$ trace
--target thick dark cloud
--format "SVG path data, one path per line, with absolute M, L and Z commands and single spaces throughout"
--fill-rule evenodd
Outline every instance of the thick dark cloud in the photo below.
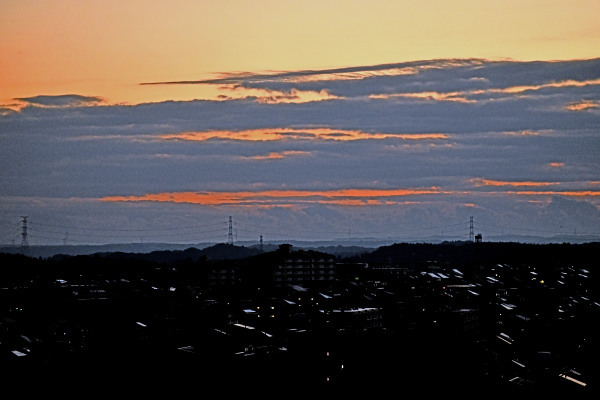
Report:
M 74 94 L 68 94 L 66 95 L 41 95 L 25 98 L 16 98 L 15 100 L 21 101 L 33 106 L 44 107 L 78 107 L 96 105 L 103 103 L 103 99 L 99 97 L 78 95 Z
M 173 101 L 134 105 L 107 105 L 98 97 L 73 95 L 33 97 L 19 100 L 29 105 L 17 111 L 0 112 L 0 195 L 3 205 L 0 224 L 11 224 L 37 207 L 39 216 L 64 214 L 69 224 L 84 223 L 98 227 L 118 221 L 127 226 L 168 225 L 187 212 L 201 218 L 225 218 L 233 213 L 271 234 L 293 228 L 333 233 L 343 231 L 388 233 L 407 237 L 420 225 L 424 235 L 474 215 L 492 231 L 497 227 L 524 227 L 545 236 L 558 230 L 554 217 L 566 215 L 580 225 L 579 233 L 594 231 L 592 223 L 598 222 L 600 167 L 600 108 L 600 59 L 578 61 L 521 63 L 509 61 L 461 60 L 440 60 L 315 71 L 299 71 L 263 74 L 229 74 L 211 80 L 171 83 L 230 85 L 227 94 L 238 99 L 221 100 Z M 261 190 L 418 189 L 435 187 L 439 194 L 389 199 L 370 198 L 372 206 L 344 206 L 323 202 L 270 205 L 218 206 L 158 203 L 109 203 L 98 200 L 110 196 L 142 196 L 146 194 L 209 191 L 235 192 Z M 329 100 L 302 102 L 302 92 L 329 93 Z M 245 90 L 261 90 L 273 100 L 289 101 L 293 97 L 299 102 L 266 102 L 256 92 L 246 97 Z M 522 186 L 524 182 L 550 182 L 552 187 Z M 185 134 L 215 131 L 207 138 Z M 69 207 L 74 211 L 67 219 Z
M 424 92 L 466 92 L 484 90 L 500 90 L 524 86 L 537 86 L 570 81 L 582 82 L 599 79 L 598 67 L 599 59 L 555 62 L 535 62 L 489 61 L 478 59 L 448 59 L 357 67 L 322 70 L 309 70 L 262 74 L 249 73 L 225 74 L 220 78 L 192 81 L 178 81 L 143 83 L 154 85 L 187 85 L 191 84 L 210 85 L 230 85 L 236 89 L 250 88 L 289 92 L 294 89 L 302 91 L 320 91 L 325 90 L 340 97 L 356 97 L 377 94 L 394 94 Z M 495 98 L 508 96 L 492 92 L 473 93 L 469 96 L 484 98 L 488 97 Z

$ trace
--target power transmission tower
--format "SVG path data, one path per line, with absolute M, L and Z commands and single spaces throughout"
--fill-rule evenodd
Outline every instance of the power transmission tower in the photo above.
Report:
M 233 245 L 233 225 L 232 218 L 233 217 L 229 216 L 229 220 L 228 237 L 228 244 Z
M 27 224 L 27 220 L 28 216 L 21 216 L 22 220 L 21 221 L 22 225 L 21 230 L 21 238 L 22 236 L 21 245 L 21 250 L 22 254 L 26 254 L 28 252 L 29 248 L 28 239 Z
M 469 241 L 473 242 L 474 240 L 474 231 L 473 216 L 471 216 L 470 219 L 469 236 Z

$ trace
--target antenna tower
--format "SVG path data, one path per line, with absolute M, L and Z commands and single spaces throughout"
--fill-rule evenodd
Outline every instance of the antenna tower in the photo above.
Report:
M 232 218 L 233 217 L 229 216 L 229 220 L 228 235 L 228 244 L 233 245 L 233 225 Z
M 22 254 L 26 254 L 28 252 L 29 248 L 28 239 L 27 224 L 27 220 L 28 216 L 21 216 L 22 220 L 21 221 L 22 225 L 21 230 L 21 238 L 22 236 L 21 245 L 21 250 Z
M 474 231 L 473 216 L 470 217 L 469 234 L 469 241 L 474 241 Z

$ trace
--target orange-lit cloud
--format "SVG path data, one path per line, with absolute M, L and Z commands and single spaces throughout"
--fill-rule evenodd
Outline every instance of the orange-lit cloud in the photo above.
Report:
M 489 92 L 512 93 L 512 94 L 521 93 L 527 91 L 533 91 L 548 88 L 580 87 L 583 87 L 593 85 L 600 85 L 600 79 L 594 79 L 590 80 L 579 81 L 575 80 L 567 80 L 536 85 L 529 85 L 517 86 L 509 87 L 501 89 L 489 89 L 473 91 L 471 92 L 476 94 L 481 93 Z
M 222 95 L 217 98 L 220 100 L 227 100 L 253 98 L 260 103 L 268 104 L 291 103 L 302 103 L 338 99 L 339 97 L 331 94 L 326 90 L 316 91 L 292 89 L 288 92 L 255 88 L 248 88 L 243 86 L 233 85 L 226 85 L 221 87 L 222 90 L 230 90 L 231 96 Z
M 446 60 L 438 60 L 426 62 L 417 65 L 400 67 L 401 66 L 391 66 L 388 68 L 367 68 L 356 70 L 350 68 L 334 70 L 316 71 L 301 71 L 296 73 L 288 72 L 273 75 L 273 79 L 282 82 L 292 82 L 296 83 L 330 81 L 359 80 L 375 77 L 383 77 L 407 75 L 415 75 L 422 71 L 433 69 L 441 69 L 465 66 L 466 65 L 481 65 L 484 61 L 473 59 L 466 60 L 454 59 L 448 59 Z M 257 82 L 257 79 L 252 80 Z
M 366 139 L 379 139 L 394 138 L 408 140 L 432 140 L 447 139 L 449 135 L 441 133 L 398 134 L 388 133 L 372 133 L 359 130 L 355 130 L 324 128 L 262 128 L 260 129 L 235 131 L 219 130 L 196 132 L 186 132 L 175 134 L 170 134 L 162 135 L 160 139 L 169 140 L 204 141 L 211 139 L 223 139 L 253 141 L 268 141 L 288 139 L 311 139 L 334 140 L 344 141 Z
M 475 100 L 470 100 L 464 97 L 465 92 L 436 92 L 430 91 L 428 92 L 402 93 L 392 94 L 374 94 L 369 96 L 369 98 L 374 99 L 408 98 L 418 99 L 425 100 L 442 101 L 446 101 L 466 103 L 475 103 Z
M 428 188 L 422 189 L 348 189 L 312 191 L 308 190 L 283 190 L 224 192 L 175 192 L 148 194 L 140 196 L 109 196 L 102 198 L 103 201 L 112 202 L 140 202 L 144 201 L 155 202 L 189 203 L 210 206 L 224 205 L 283 204 L 298 204 L 309 203 L 357 206 L 362 205 L 372 205 L 389 204 L 388 198 L 416 195 L 426 195 L 443 193 L 439 188 Z
M 311 152 L 303 151 L 286 151 L 282 152 L 272 152 L 266 155 L 259 155 L 255 156 L 241 157 L 245 159 L 258 160 L 267 160 L 282 159 L 291 156 L 304 156 L 311 155 Z
M 332 1 L 274 2 L 268 0 L 219 2 L 186 2 L 186 7 L 173 7 L 172 2 L 160 1 L 151 2 L 106 0 L 102 2 L 75 1 L 41 2 L 6 1 L 2 3 L 2 18 L 0 49 L 0 100 L 40 93 L 66 93 L 66 86 L 70 92 L 98 93 L 120 102 L 140 100 L 140 94 L 126 83 L 159 80 L 166 76 L 189 77 L 205 71 L 326 68 L 333 65 L 360 65 L 387 62 L 395 57 L 406 60 L 480 56 L 493 57 L 498 54 L 523 60 L 578 59 L 598 56 L 598 38 L 597 19 L 600 9 L 597 1 L 555 2 L 532 0 L 519 5 L 519 10 L 493 2 L 449 1 L 435 0 L 410 4 L 381 0 L 369 2 L 369 7 Z M 157 101 L 158 94 L 154 93 L 144 101 Z M 350 71 L 345 79 L 357 79 Z M 506 24 L 499 21 L 510 21 L 510 30 Z
M 570 104 L 564 108 L 570 111 L 583 111 L 591 109 L 596 109 L 600 108 L 600 103 L 595 101 L 586 100 L 579 102 Z
M 564 167 L 565 164 L 562 162 L 550 162 L 548 165 L 553 168 L 559 168 Z
M 537 136 L 541 134 L 541 133 L 537 131 L 527 130 L 522 130 L 524 131 L 511 132 L 513 131 L 505 132 L 503 132 L 507 135 L 516 136 Z
M 600 196 L 600 191 L 582 190 L 578 191 L 524 191 L 506 192 L 510 194 L 533 196 L 540 195 L 548 196 L 548 195 L 552 196 L 561 195 L 559 196 L 580 197 L 595 197 Z
M 481 178 L 475 178 L 470 180 L 473 185 L 477 187 L 483 186 L 506 187 L 539 187 L 557 185 L 560 183 L 554 182 L 548 182 L 526 181 L 503 181 L 493 180 Z
M 430 91 L 420 92 L 396 93 L 372 94 L 368 98 L 377 99 L 408 98 L 436 101 L 447 101 L 465 103 L 475 103 L 479 101 L 468 97 L 470 96 L 492 94 L 520 94 L 529 91 L 534 91 L 549 88 L 583 87 L 593 85 L 600 85 L 600 79 L 593 79 L 583 81 L 571 80 L 567 80 L 536 85 L 513 86 L 504 88 L 492 88 L 445 92 Z M 568 110 L 579 111 L 591 108 L 595 108 L 599 107 L 598 103 L 590 101 L 583 101 L 566 107 Z
M 298 83 L 328 81 L 359 80 L 373 77 L 384 76 L 389 76 L 412 75 L 418 73 L 418 68 L 414 67 L 404 67 L 402 68 L 397 67 L 393 68 L 355 71 L 333 72 L 329 72 L 306 74 L 300 74 L 280 79 L 277 81 Z
M 484 61 L 473 59 L 466 60 L 454 59 L 448 59 L 446 60 L 438 60 L 425 62 L 411 66 L 390 66 L 386 68 L 370 68 L 366 67 L 359 69 L 347 68 L 343 68 L 336 70 L 312 71 L 286 72 L 273 74 L 271 79 L 281 82 L 290 82 L 297 83 L 329 81 L 360 80 L 375 77 L 383 77 L 407 75 L 415 75 L 422 71 L 433 69 L 441 69 L 465 66 L 466 65 L 480 65 Z M 248 76 L 255 82 L 261 80 Z M 268 76 L 263 80 L 268 81 Z
M 19 111 L 25 107 L 32 106 L 39 108 L 55 109 L 59 109 L 83 107 L 100 106 L 108 104 L 106 100 L 100 97 L 94 96 L 85 96 L 73 94 L 68 94 L 66 95 L 57 95 L 53 96 L 47 95 L 41 95 L 25 98 L 14 98 L 11 103 L 9 103 L 2 106 L 15 111 Z
M 475 196 L 545 196 L 592 197 L 600 197 L 600 191 L 584 190 L 560 191 L 542 191 L 522 190 L 495 192 L 482 192 L 443 190 L 439 188 L 430 188 L 396 189 L 351 189 L 327 190 L 278 190 L 223 192 L 175 192 L 153 193 L 137 196 L 108 196 L 100 199 L 105 202 L 148 202 L 183 203 L 207 206 L 279 207 L 292 207 L 312 204 L 346 206 L 372 206 L 412 204 L 416 201 L 397 201 L 397 197 L 438 195 Z M 501 182 L 490 186 L 536 186 L 536 182 Z M 474 202 L 462 203 L 467 207 L 475 207 Z
M 485 64 L 483 59 L 440 59 L 427 61 L 413 62 L 409 65 L 403 64 L 387 64 L 371 66 L 333 68 L 335 69 L 311 70 L 255 72 L 226 72 L 218 74 L 215 78 L 196 80 L 188 80 L 145 82 L 140 84 L 145 86 L 168 85 L 224 85 L 228 88 L 237 88 L 250 89 L 243 87 L 243 83 L 259 84 L 276 82 L 293 83 L 321 82 L 326 81 L 338 81 L 361 80 L 374 77 L 391 77 L 405 75 L 415 75 L 421 72 L 433 69 L 446 69 L 470 66 L 479 66 Z

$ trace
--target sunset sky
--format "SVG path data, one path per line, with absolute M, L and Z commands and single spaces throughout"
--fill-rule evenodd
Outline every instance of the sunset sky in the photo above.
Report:
M 504 234 L 554 237 L 600 235 L 600 3 L 596 0 L 410 1 L 129 1 L 5 0 L 0 3 L 0 244 L 20 243 L 21 216 L 28 215 L 30 245 L 135 242 L 225 242 L 229 215 L 233 217 L 238 240 L 330 239 L 360 237 L 420 240 L 434 234 L 467 240 L 470 216 L 485 238 Z

